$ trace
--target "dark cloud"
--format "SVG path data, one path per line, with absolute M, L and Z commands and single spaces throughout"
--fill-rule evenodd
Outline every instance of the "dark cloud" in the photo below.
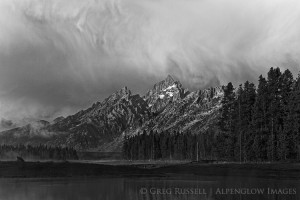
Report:
M 251 1 L 231 0 L 226 1 L 218 0 L 187 1 L 181 0 L 98 0 L 70 0 L 64 1 L 54 0 L 50 1 L 28 0 L 21 1 L 13 0 L 2 0 L 0 6 L 0 117 L 20 122 L 37 118 L 49 119 L 57 116 L 70 114 L 87 107 L 95 101 L 99 101 L 125 85 L 135 92 L 144 93 L 154 83 L 171 74 L 178 78 L 188 88 L 197 89 L 226 83 L 230 81 L 238 84 L 246 80 L 256 81 L 259 74 L 265 74 L 271 66 L 289 67 L 295 74 L 299 71 L 300 29 L 297 23 L 300 19 L 300 3 L 295 0 L 288 1 L 280 0 Z

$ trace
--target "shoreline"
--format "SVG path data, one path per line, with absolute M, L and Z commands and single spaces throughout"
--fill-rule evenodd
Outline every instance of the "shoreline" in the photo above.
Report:
M 259 164 L 249 163 L 170 163 L 165 162 L 161 163 L 123 163 L 121 162 L 117 164 L 101 163 L 89 163 L 68 161 L 56 162 L 26 162 L 22 163 L 15 161 L 0 161 L 0 178 L 47 178 L 82 177 L 166 177 L 189 176 L 209 176 L 250 177 L 280 179 L 300 179 L 300 163 L 263 163 Z

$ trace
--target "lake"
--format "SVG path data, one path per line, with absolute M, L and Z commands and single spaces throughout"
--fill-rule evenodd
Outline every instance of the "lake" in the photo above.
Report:
M 190 177 L 164 178 L 78 178 L 62 178 L 40 179 L 35 178 L 21 179 L 0 179 L 0 199 L 3 200 L 182 200 L 262 200 L 296 200 L 300 199 L 300 180 L 291 180 L 235 177 L 198 177 L 188 176 Z

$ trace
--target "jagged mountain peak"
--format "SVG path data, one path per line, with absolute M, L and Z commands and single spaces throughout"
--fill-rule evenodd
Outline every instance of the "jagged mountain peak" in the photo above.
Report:
M 124 86 L 124 87 L 119 90 L 120 91 L 114 92 L 117 94 L 121 96 L 128 96 L 126 95 L 130 96 L 132 93 L 131 94 L 131 90 L 129 90 L 127 86 Z
M 165 80 L 167 82 L 174 83 L 175 81 L 175 80 L 170 74 L 168 75 L 167 76 Z
M 161 90 L 165 89 L 171 86 L 180 88 L 182 87 L 182 83 L 181 85 L 180 81 L 176 80 L 170 75 L 168 75 L 165 79 L 159 82 L 154 85 L 152 90 L 155 90 L 157 92 Z
M 170 75 L 168 75 L 165 79 L 155 84 L 152 89 L 149 90 L 144 97 L 144 98 L 147 103 L 150 108 L 151 106 L 151 111 L 155 113 L 161 111 L 168 104 L 173 101 L 184 98 L 185 94 L 185 91 L 180 82 L 180 81 L 176 80 Z
M 104 100 L 104 102 L 113 102 L 122 98 L 130 97 L 132 94 L 131 90 L 129 90 L 127 86 L 124 87 L 114 93 Z

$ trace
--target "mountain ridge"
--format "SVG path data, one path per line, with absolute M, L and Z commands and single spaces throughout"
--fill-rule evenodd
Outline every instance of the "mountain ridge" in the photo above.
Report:
M 172 131 L 177 130 L 184 132 L 189 131 L 193 133 L 198 133 L 207 129 L 215 123 L 218 116 L 218 111 L 221 106 L 221 100 L 223 93 L 222 87 L 209 88 L 204 90 L 199 90 L 191 92 L 184 88 L 179 80 L 175 80 L 172 76 L 168 75 L 165 79 L 157 83 L 142 97 L 138 94 L 133 94 L 126 86 L 115 92 L 106 98 L 101 102 L 96 102 L 90 107 L 86 109 L 69 116 L 56 118 L 52 123 L 40 120 L 41 126 L 33 129 L 31 125 L 20 127 L 6 131 L 0 133 L 1 144 L 26 144 L 37 145 L 41 143 L 52 146 L 69 146 L 81 150 L 94 149 L 102 151 L 121 151 L 123 135 L 132 135 L 144 130 L 155 130 L 159 131 L 166 130 Z

